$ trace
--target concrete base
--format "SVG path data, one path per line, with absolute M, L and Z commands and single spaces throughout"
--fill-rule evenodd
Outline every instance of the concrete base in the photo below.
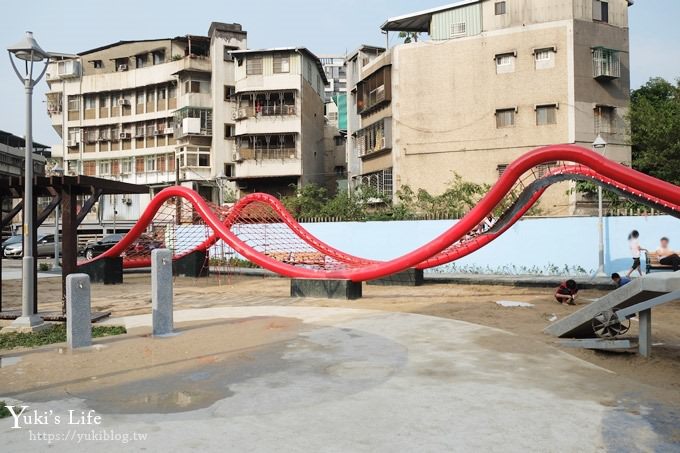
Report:
M 10 326 L 7 326 L 0 330 L 1 333 L 10 333 L 14 332 L 23 333 L 28 333 L 40 331 L 50 327 L 50 324 L 45 323 L 41 317 L 37 315 L 32 315 L 25 317 L 19 317 L 14 320 Z
M 197 278 L 209 276 L 209 269 L 208 256 L 205 252 L 197 251 L 184 256 L 173 262 L 173 276 L 181 276 Z
M 398 273 L 379 279 L 366 282 L 368 285 L 381 286 L 422 286 L 424 283 L 424 271 L 421 269 L 410 268 Z
M 123 257 L 117 257 L 115 258 L 104 258 L 78 266 L 78 273 L 88 274 L 91 283 L 116 284 L 123 284 Z
M 361 282 L 354 282 L 347 280 L 323 280 L 301 279 L 291 279 L 291 297 L 306 297 L 351 300 L 355 300 L 362 297 L 362 286 Z

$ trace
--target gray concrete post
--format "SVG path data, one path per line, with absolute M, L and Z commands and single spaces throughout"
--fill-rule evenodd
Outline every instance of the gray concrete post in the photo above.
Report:
M 651 357 L 652 341 L 652 333 L 651 310 L 649 309 L 639 312 L 639 355 L 646 357 Z
M 91 296 L 89 275 L 83 274 L 71 274 L 66 277 L 66 303 L 67 325 L 67 343 L 71 349 L 86 347 L 91 346 L 92 342 L 91 329 Z
M 172 261 L 172 251 L 165 249 L 156 249 L 151 252 L 152 272 L 152 314 L 153 336 L 171 334 L 173 330 L 173 284 Z

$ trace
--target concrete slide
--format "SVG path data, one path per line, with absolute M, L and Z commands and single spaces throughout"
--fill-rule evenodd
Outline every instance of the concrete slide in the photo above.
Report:
M 650 274 L 643 277 L 635 279 L 630 283 L 608 294 L 567 317 L 556 322 L 547 327 L 543 332 L 557 337 L 566 338 L 591 338 L 595 336 L 592 327 L 592 319 L 600 313 L 610 310 L 625 308 L 649 300 L 667 293 L 680 290 L 680 271 L 678 272 L 667 272 Z

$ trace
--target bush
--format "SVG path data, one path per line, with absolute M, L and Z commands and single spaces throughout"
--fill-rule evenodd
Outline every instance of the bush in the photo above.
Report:
M 0 419 L 8 417 L 11 415 L 10 411 L 7 409 L 5 401 L 0 401 Z
M 45 272 L 50 270 L 50 268 L 49 264 L 45 263 L 39 263 L 38 269 L 42 272 Z
M 36 347 L 50 344 L 66 342 L 66 326 L 63 324 L 55 324 L 45 329 L 35 332 L 26 333 L 22 332 L 15 332 L 0 334 L 0 350 L 5 349 L 11 349 L 19 347 Z M 92 326 L 92 335 L 94 338 L 125 334 L 127 330 L 123 326 Z

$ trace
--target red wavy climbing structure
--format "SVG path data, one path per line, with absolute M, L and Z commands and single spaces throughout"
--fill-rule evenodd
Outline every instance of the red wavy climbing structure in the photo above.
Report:
M 680 188 L 609 160 L 587 149 L 571 145 L 556 145 L 537 149 L 524 155 L 508 166 L 499 180 L 478 204 L 448 230 L 416 250 L 389 261 L 377 261 L 349 255 L 326 244 L 305 230 L 275 197 L 259 193 L 246 196 L 230 208 L 222 208 L 207 202 L 192 190 L 178 186 L 166 188 L 153 198 L 140 219 L 118 244 L 97 258 L 123 256 L 125 268 L 150 266 L 150 250 L 155 247 L 170 248 L 175 260 L 194 251 L 209 251 L 228 259 L 244 259 L 287 277 L 364 281 L 387 276 L 412 267 L 423 269 L 445 264 L 465 256 L 486 245 L 504 233 L 530 209 L 551 184 L 570 179 L 589 180 L 680 218 Z M 489 215 L 494 212 L 493 225 L 482 226 Z

